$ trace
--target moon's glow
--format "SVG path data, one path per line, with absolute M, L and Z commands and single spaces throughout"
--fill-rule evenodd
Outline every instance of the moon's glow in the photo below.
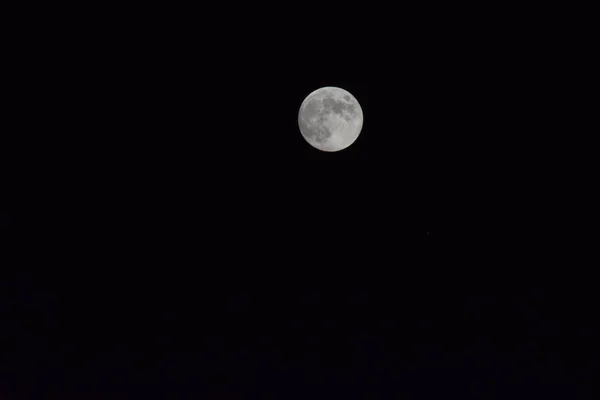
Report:
M 353 95 L 343 89 L 335 87 L 322 87 L 308 95 L 301 105 L 298 117 L 298 122 L 301 133 L 307 142 L 319 150 L 331 152 L 342 150 L 354 143 L 360 133 L 363 123 L 363 114 L 360 105 Z

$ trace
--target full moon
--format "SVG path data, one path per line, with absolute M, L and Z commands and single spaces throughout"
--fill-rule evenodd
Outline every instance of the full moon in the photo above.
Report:
M 343 150 L 352 144 L 358 137 L 361 131 L 363 123 L 363 115 L 361 107 L 353 95 L 343 89 L 335 87 L 324 87 L 311 92 L 303 102 L 299 110 L 298 121 L 300 131 L 307 142 L 315 148 L 322 151 L 331 152 Z

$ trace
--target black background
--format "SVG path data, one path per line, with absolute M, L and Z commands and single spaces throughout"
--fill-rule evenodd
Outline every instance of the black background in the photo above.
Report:
M 11 258 L 2 290 L 2 393 L 8 398 L 202 398 L 211 399 L 288 398 L 432 398 L 440 395 L 465 398 L 583 398 L 588 368 L 580 345 L 590 333 L 585 330 L 587 293 L 577 268 L 584 266 L 566 238 L 577 233 L 559 228 L 571 217 L 555 212 L 561 194 L 556 190 L 569 149 L 560 146 L 561 116 L 553 112 L 553 99 L 560 89 L 548 68 L 557 41 L 523 25 L 518 34 L 481 10 L 476 19 L 456 9 L 456 18 L 444 18 L 444 10 L 393 14 L 390 21 L 335 29 L 317 20 L 311 25 L 291 11 L 279 10 L 281 18 L 249 18 L 240 9 L 227 18 L 199 10 L 146 10 L 110 12 L 107 19 L 97 10 L 49 28 L 48 35 L 33 35 L 20 61 L 23 90 L 13 103 L 24 112 L 17 136 L 23 140 L 10 167 L 17 185 L 5 214 Z M 341 86 L 358 98 L 364 113 L 364 129 L 355 144 L 339 153 L 322 153 L 307 145 L 297 127 L 297 109 L 309 93 L 322 86 Z

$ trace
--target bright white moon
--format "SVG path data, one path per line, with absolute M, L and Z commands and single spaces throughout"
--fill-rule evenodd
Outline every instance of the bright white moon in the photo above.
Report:
M 298 121 L 300 130 L 305 140 L 315 148 L 323 151 L 332 152 L 342 150 L 354 143 L 361 131 L 363 123 L 363 115 L 361 107 L 353 95 L 343 89 L 335 87 L 323 87 L 309 94 L 303 102 L 299 110 Z

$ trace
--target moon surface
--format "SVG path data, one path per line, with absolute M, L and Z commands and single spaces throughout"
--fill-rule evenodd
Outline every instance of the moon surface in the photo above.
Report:
M 298 122 L 300 130 L 304 138 L 310 145 L 319 150 L 329 152 L 334 152 L 342 150 L 353 144 L 360 134 L 363 124 L 363 114 L 361 106 L 352 94 L 345 90 L 337 87 L 324 87 L 314 91 L 308 95 L 301 105 L 298 116 Z

